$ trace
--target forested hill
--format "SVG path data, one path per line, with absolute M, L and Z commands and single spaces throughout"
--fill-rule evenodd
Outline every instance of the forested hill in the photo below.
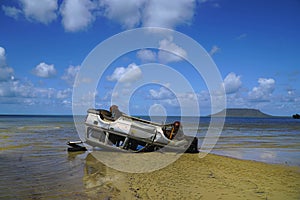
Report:
M 276 116 L 269 115 L 264 113 L 257 109 L 238 108 L 229 108 L 219 112 L 212 115 L 210 116 L 215 117 L 221 117 L 225 116 L 225 111 L 226 113 L 226 117 L 240 117 L 263 118 L 271 118 Z

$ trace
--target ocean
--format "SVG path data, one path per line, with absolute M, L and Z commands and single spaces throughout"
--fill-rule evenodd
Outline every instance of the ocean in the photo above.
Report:
M 72 198 L 79 199 L 88 197 L 82 195 L 91 191 L 90 180 L 91 174 L 96 170 L 91 163 L 95 162 L 94 158 L 87 152 L 68 152 L 66 142 L 69 141 L 74 141 L 79 139 L 73 120 L 73 116 L 23 116 L 1 115 L 0 121 L 0 199 L 29 199 L 52 198 Z M 300 166 L 300 120 L 289 118 L 227 118 L 224 127 L 217 143 L 211 153 L 243 159 L 260 161 L 262 162 L 296 166 Z M 187 131 L 195 134 L 199 139 L 199 149 L 205 136 L 210 120 L 208 117 L 200 117 L 199 129 L 194 125 L 198 123 L 198 118 L 191 117 L 184 119 Z M 166 122 L 172 122 L 181 119 L 178 117 L 169 117 Z

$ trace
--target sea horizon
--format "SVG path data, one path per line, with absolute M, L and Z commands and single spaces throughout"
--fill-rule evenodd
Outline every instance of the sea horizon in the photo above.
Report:
M 252 159 L 269 163 L 285 163 L 285 161 L 280 160 L 274 161 L 268 160 L 264 160 L 251 156 L 251 152 L 245 152 L 247 148 L 257 149 L 258 150 L 267 147 L 266 151 L 284 151 L 289 152 L 293 147 L 292 151 L 296 151 L 300 154 L 299 146 L 300 142 L 298 135 L 300 130 L 299 125 L 300 121 L 291 117 L 261 118 L 235 117 L 226 117 L 224 120 L 224 125 L 218 141 L 212 152 L 222 155 L 227 155 L 243 159 Z M 72 115 L 14 115 L 12 114 L 8 115 L 0 114 L 0 135 L 7 135 L 4 138 L 13 136 L 17 133 L 25 137 L 26 135 L 31 136 L 31 132 L 41 132 L 41 134 L 48 130 L 57 131 L 68 132 L 72 129 L 72 137 L 65 140 L 78 140 L 79 138 L 75 127 L 74 116 Z M 199 138 L 199 148 L 201 148 L 202 142 L 206 135 L 210 122 L 211 117 L 205 116 L 201 117 L 189 116 L 184 117 L 178 116 L 141 116 L 136 116 L 147 120 L 151 120 L 161 124 L 170 123 L 177 121 L 181 121 L 186 135 L 193 135 Z M 244 152 L 243 156 L 232 153 L 233 151 L 237 152 L 239 151 Z M 295 159 L 290 158 L 289 162 L 294 165 Z M 82 123 L 86 115 L 82 115 L 81 114 L 79 119 L 82 118 Z M 295 164 L 300 166 L 300 162 Z M 54 139 L 60 140 L 59 137 Z M 29 130 L 25 128 L 29 126 Z M 63 136 L 68 138 L 68 136 L 64 135 Z M 286 156 L 281 157 L 286 159 Z M 23 132 L 22 126 L 25 131 Z M 293 144 L 288 144 L 292 142 Z
M 15 113 L 2 113 L 4 114 L 0 114 L 0 117 L 9 117 L 18 116 L 23 117 L 21 116 L 34 117 L 65 117 L 82 116 L 86 116 L 87 114 L 74 115 L 72 114 L 36 114 L 24 113 L 26 114 L 19 113 L 21 114 Z M 256 117 L 248 116 L 250 117 L 244 116 L 225 116 L 225 118 L 292 118 L 292 114 L 290 117 L 289 115 L 283 116 L 275 116 L 273 115 L 269 117 Z M 190 115 L 180 116 L 182 115 L 169 115 L 166 117 L 191 117 L 210 118 L 224 118 L 224 116 L 220 116 L 202 115 L 198 116 Z M 149 117 L 149 115 L 144 115 L 140 114 L 138 115 L 133 115 L 131 116 L 138 117 Z M 157 115 L 153 115 L 150 117 L 165 117 L 167 116 Z

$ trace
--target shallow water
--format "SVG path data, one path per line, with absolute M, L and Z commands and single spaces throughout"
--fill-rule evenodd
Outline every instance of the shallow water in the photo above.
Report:
M 107 194 L 107 190 L 113 190 L 113 186 L 107 185 L 105 175 L 107 168 L 103 165 L 99 164 L 88 152 L 84 153 L 70 153 L 66 151 L 67 147 L 66 142 L 70 140 L 78 140 L 78 135 L 71 116 L 0 116 L 0 198 L 11 199 L 70 198 L 77 199 L 88 198 L 92 195 L 101 196 L 105 198 Z M 227 118 L 221 135 L 217 143 L 212 152 L 218 154 L 230 156 L 243 159 L 256 160 L 271 163 L 276 163 L 300 166 L 300 121 L 287 118 L 265 119 Z M 201 147 L 209 122 L 210 118 L 200 118 L 200 129 L 196 130 L 197 118 L 189 118 L 183 119 L 186 130 L 191 133 L 196 134 L 199 138 L 199 147 Z M 178 117 L 171 117 L 167 119 L 170 122 L 178 120 Z M 95 186 L 101 185 L 100 189 L 94 190 Z
M 224 127 L 216 145 L 213 147 L 212 153 L 229 156 L 242 159 L 260 161 L 270 163 L 293 165 L 300 166 L 300 120 L 296 120 L 291 118 L 227 118 Z M 199 146 L 201 146 L 201 142 L 207 132 L 205 128 L 199 131 Z
M 217 138 L 217 142 L 211 152 L 216 154 L 229 156 L 242 159 L 253 160 L 271 163 L 291 165 L 300 166 L 300 120 L 284 117 L 279 118 L 226 118 L 225 123 L 220 135 Z M 202 148 L 203 140 L 208 136 L 207 132 L 210 121 L 210 117 L 201 117 L 200 119 L 195 117 L 185 117 L 181 118 L 177 117 L 169 117 L 166 122 L 181 121 L 184 126 L 185 134 L 196 135 L 199 139 L 198 145 L 203 151 L 207 151 L 207 145 Z M 155 119 L 159 122 L 159 118 Z
M 82 167 L 84 163 L 79 160 L 71 160 L 66 151 L 66 141 L 70 139 L 77 139 L 77 135 L 70 117 L 33 117 L 19 116 L 7 117 L 0 117 L 0 175 L 1 179 L 0 184 L 0 198 L 22 199 L 33 198 L 49 197 L 53 198 L 82 190 L 82 181 L 79 180 L 82 176 Z

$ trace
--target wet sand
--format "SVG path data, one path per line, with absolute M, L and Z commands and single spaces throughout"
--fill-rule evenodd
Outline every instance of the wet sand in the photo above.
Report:
M 91 199 L 300 199 L 300 168 L 298 167 L 269 164 L 253 161 L 242 160 L 210 154 L 200 159 L 197 154 L 184 154 L 176 161 L 165 168 L 148 173 L 129 173 L 121 172 L 106 166 L 89 154 L 86 160 L 87 164 L 84 177 L 86 192 L 87 197 Z

